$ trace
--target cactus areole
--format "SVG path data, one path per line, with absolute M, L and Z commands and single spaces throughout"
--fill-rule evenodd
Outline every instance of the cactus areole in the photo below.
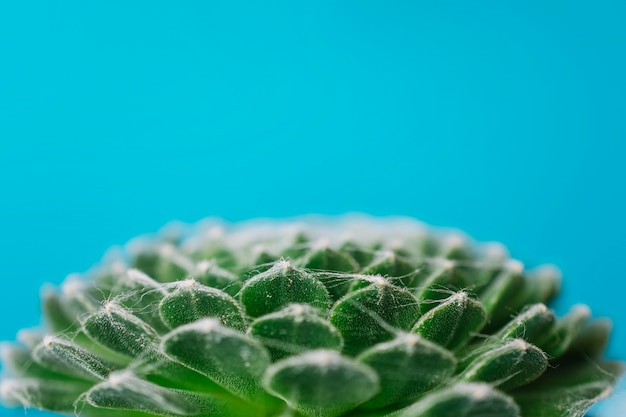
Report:
M 596 402 L 609 395 L 623 364 L 602 359 L 611 322 L 591 319 L 588 307 L 577 305 L 560 318 L 548 306 L 560 289 L 560 273 L 551 265 L 526 270 L 521 262 L 511 259 L 502 245 L 494 243 L 477 244 L 458 232 L 433 230 L 411 219 L 353 216 L 337 218 L 302 218 L 283 222 L 264 221 L 228 224 L 212 219 L 193 225 L 171 224 L 156 236 L 137 239 L 105 256 L 103 262 L 83 277 L 70 275 L 59 291 L 47 291 L 43 296 L 46 330 L 24 330 L 18 335 L 19 343 L 2 345 L 3 374 L 0 392 L 3 404 L 84 416 L 208 416 L 327 417 L 350 416 L 427 417 L 579 417 Z

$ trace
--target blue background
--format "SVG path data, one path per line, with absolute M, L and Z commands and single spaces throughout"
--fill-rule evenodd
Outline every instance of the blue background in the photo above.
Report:
M 0 238 L 0 340 L 13 340 L 18 329 L 38 324 L 38 289 L 46 282 L 59 284 L 68 273 L 87 270 L 110 246 L 157 229 L 173 218 L 193 222 L 212 214 L 234 221 L 261 216 L 281 217 L 307 213 L 341 214 L 348 211 L 409 215 L 435 225 L 461 228 L 479 240 L 499 240 L 528 265 L 554 261 L 564 271 L 564 291 L 558 306 L 560 313 L 575 302 L 589 303 L 596 315 L 611 316 L 616 324 L 609 356 L 626 358 L 625 268 L 626 256 L 626 174 L 624 166 L 626 127 L 626 3 L 619 1 L 408 2 L 392 1 L 296 2 L 234 2 L 82 1 L 7 1 L 0 3 Z M 23 415 L 23 411 L 0 410 L 7 415 Z

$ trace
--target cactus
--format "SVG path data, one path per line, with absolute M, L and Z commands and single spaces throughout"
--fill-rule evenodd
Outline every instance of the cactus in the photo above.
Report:
M 301 219 L 290 222 L 254 222 L 226 225 L 214 220 L 188 226 L 179 224 L 165 228 L 159 235 L 130 242 L 124 250 L 114 252 L 84 277 L 70 276 L 59 291 L 48 291 L 42 296 L 48 331 L 21 331 L 18 344 L 3 344 L 2 359 L 6 369 L 1 384 L 1 399 L 5 405 L 30 407 L 83 416 L 236 416 L 298 417 L 380 416 L 399 417 L 581 417 L 591 405 L 609 395 L 623 364 L 602 359 L 611 326 L 606 320 L 591 320 L 589 309 L 581 304 L 559 319 L 546 305 L 558 294 L 560 275 L 554 266 L 542 266 L 526 271 L 520 262 L 509 258 L 502 244 L 478 244 L 457 232 L 434 231 L 410 219 L 348 218 L 338 219 Z

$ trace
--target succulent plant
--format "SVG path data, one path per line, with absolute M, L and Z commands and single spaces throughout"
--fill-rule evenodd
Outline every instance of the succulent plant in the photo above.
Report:
M 542 266 L 526 271 L 520 262 L 509 258 L 505 248 L 497 243 L 477 244 L 458 232 L 434 231 L 410 219 L 335 218 L 301 219 L 285 223 L 259 222 L 225 225 L 212 219 L 193 226 L 168 226 L 157 236 L 135 240 L 109 256 L 84 277 L 69 276 L 59 292 L 49 291 L 42 295 L 47 331 L 21 331 L 19 344 L 4 344 L 1 357 L 8 371 L 1 383 L 1 397 L 5 405 L 31 407 L 84 416 L 299 416 L 322 417 L 355 416 L 420 417 L 581 417 L 593 403 L 608 396 L 623 365 L 601 359 L 611 328 L 607 320 L 590 320 L 589 308 L 579 305 L 559 319 L 546 305 L 558 294 L 561 276 L 554 266 Z

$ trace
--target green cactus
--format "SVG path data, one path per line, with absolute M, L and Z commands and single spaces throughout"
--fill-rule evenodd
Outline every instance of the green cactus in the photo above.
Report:
M 560 319 L 546 306 L 559 291 L 560 279 L 557 268 L 544 266 L 527 271 L 498 244 L 476 244 L 457 232 L 433 231 L 412 220 L 359 218 L 307 219 L 282 223 L 264 222 L 222 226 L 218 221 L 167 228 L 157 236 L 135 240 L 86 275 L 88 279 L 68 278 L 60 293 L 49 291 L 42 298 L 48 328 L 47 332 L 21 331 L 19 344 L 4 344 L 1 357 L 8 372 L 1 381 L 1 399 L 6 405 L 30 407 L 83 416 L 234 416 L 299 417 L 378 416 L 401 417 L 581 417 L 591 405 L 609 395 L 623 364 L 601 359 L 611 329 L 606 320 L 591 320 L 588 308 L 578 305 Z

